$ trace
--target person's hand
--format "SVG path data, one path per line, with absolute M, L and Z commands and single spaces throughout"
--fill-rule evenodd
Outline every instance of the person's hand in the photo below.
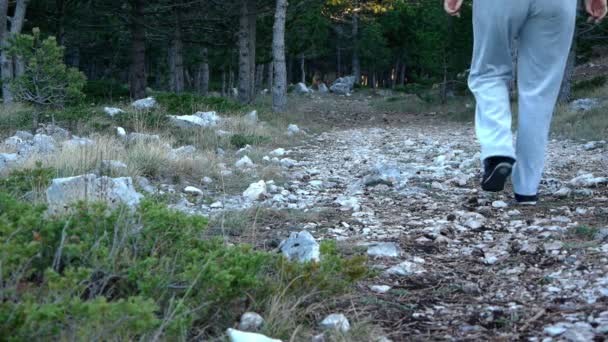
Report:
M 456 16 L 458 17 L 460 16 L 460 12 L 463 2 L 463 0 L 444 0 L 444 8 L 447 13 L 452 16 Z M 607 0 L 603 0 L 604 4 Z
M 589 21 L 597 23 L 601 22 L 606 16 L 608 12 L 607 0 L 585 0 L 585 4 L 586 10 L 590 16 Z M 446 4 L 447 2 L 450 0 L 446 0 Z

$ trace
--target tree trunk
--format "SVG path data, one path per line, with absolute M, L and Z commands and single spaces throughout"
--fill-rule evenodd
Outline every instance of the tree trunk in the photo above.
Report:
M 222 79 L 221 96 L 224 97 L 225 97 L 227 93 L 226 91 L 227 83 L 226 76 L 226 72 L 225 68 L 222 68 Z
M 202 51 L 202 61 L 199 67 L 199 82 L 197 82 L 197 86 L 199 89 L 199 93 L 204 96 L 207 96 L 209 91 L 209 79 L 210 75 L 208 60 L 208 49 L 205 47 Z M 224 79 L 226 74 L 223 74 Z M 224 80 L 223 79 L 225 85 L 225 78 Z
M 274 68 L 273 64 L 271 61 L 267 66 L 267 88 L 270 92 L 273 86 Z
M 3 48 L 6 48 L 8 41 L 9 31 L 7 31 L 8 0 L 0 0 L 0 60 L 1 74 L 2 92 L 4 104 L 9 104 L 13 102 L 12 93 L 10 87 L 10 82 L 12 79 L 12 62 Z
M 289 55 L 287 63 L 287 84 L 293 83 L 294 75 L 293 69 L 294 65 L 294 59 L 293 55 Z
M 145 37 L 145 33 L 143 24 L 144 20 L 144 12 L 145 0 L 132 0 L 132 7 L 131 30 L 132 38 L 130 76 L 130 94 L 133 99 L 140 99 L 146 97 L 146 93 L 147 81 L 145 65 L 146 54 Z
M 272 90 L 272 108 L 273 112 L 283 112 L 286 110 L 287 100 L 287 75 L 285 55 L 285 27 L 286 15 L 288 4 L 287 0 L 277 0 L 276 3 L 275 20 L 273 28 L 273 37 L 272 50 L 273 56 L 274 76 Z
M 55 29 L 56 33 L 56 38 L 59 45 L 64 45 L 65 29 L 64 25 L 65 13 L 65 0 L 56 0 L 56 7 L 57 11 L 55 21 L 56 19 L 56 25 Z
M 255 93 L 258 94 L 262 89 L 264 82 L 264 78 L 265 64 L 258 64 L 256 68 L 255 88 Z
M 250 102 L 253 102 L 256 96 L 256 50 L 257 16 L 257 0 L 248 0 L 248 13 L 249 35 L 249 41 L 250 73 L 250 87 L 249 92 Z
M 305 62 L 305 58 L 304 54 L 301 54 L 300 57 L 300 63 L 301 81 L 302 83 L 306 84 L 306 77 Z
M 358 27 L 359 25 L 358 20 L 358 16 L 355 12 L 352 17 L 352 34 L 353 42 L 352 65 L 352 72 L 355 79 L 355 84 L 359 84 L 361 76 L 360 60 L 359 56 L 358 47 Z
M 183 51 L 183 43 L 181 35 L 181 21 L 179 8 L 175 6 L 174 15 L 175 20 L 174 27 L 174 31 L 171 44 L 169 51 L 170 75 L 170 90 L 176 93 L 180 93 L 184 91 L 184 74 Z
M 230 95 L 231 97 L 233 94 L 233 89 L 235 88 L 234 83 L 235 83 L 234 76 L 234 72 L 231 65 L 231 67 L 229 69 L 229 75 L 228 88 L 228 92 Z
M 399 74 L 399 84 L 402 86 L 406 85 L 405 84 L 405 80 L 406 68 L 405 63 L 406 62 L 402 61 Z
M 12 20 L 11 27 L 10 31 L 12 35 L 20 34 L 22 31 L 25 19 L 27 7 L 28 0 L 18 0 L 16 4 L 15 12 Z M 18 56 L 13 59 L 14 70 L 13 71 L 13 77 L 18 77 L 22 75 L 24 71 L 25 67 L 23 59 Z
M 239 48 L 239 70 L 238 93 L 238 100 L 243 104 L 247 104 L 251 102 L 251 86 L 252 82 L 251 77 L 251 45 L 249 17 L 249 9 L 248 2 L 251 0 L 241 0 L 238 40 Z

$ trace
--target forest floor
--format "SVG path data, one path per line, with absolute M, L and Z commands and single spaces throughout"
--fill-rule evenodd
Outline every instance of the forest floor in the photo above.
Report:
M 266 222 L 268 235 L 281 235 L 281 228 L 290 230 L 307 229 L 318 239 L 337 239 L 344 248 L 356 253 L 368 253 L 375 276 L 359 284 L 354 296 L 342 300 L 343 311 L 347 316 L 380 325 L 391 340 L 541 340 L 546 337 L 576 341 L 604 340 L 608 335 L 608 193 L 606 178 L 608 167 L 608 144 L 585 145 L 585 141 L 554 139 L 550 143 L 546 171 L 541 188 L 541 199 L 536 207 L 522 207 L 513 202 L 510 187 L 502 194 L 481 193 L 478 185 L 480 174 L 476 142 L 472 122 L 454 122 L 441 113 L 407 113 L 396 111 L 380 112 L 373 102 L 386 100 L 359 95 L 348 98 L 331 96 L 300 100 L 299 109 L 316 132 L 292 150 L 290 157 L 299 161 L 291 170 L 285 188 L 295 188 L 313 204 L 308 206 L 324 215 L 304 218 L 288 227 L 284 221 Z

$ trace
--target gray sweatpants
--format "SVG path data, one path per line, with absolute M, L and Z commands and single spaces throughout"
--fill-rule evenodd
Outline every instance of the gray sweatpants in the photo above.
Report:
M 473 16 L 474 34 L 474 48 L 469 85 L 477 101 L 476 114 L 476 132 L 481 145 L 481 158 L 504 156 L 515 158 L 516 162 L 512 179 L 515 193 L 522 195 L 536 195 L 544 167 L 544 161 L 552 115 L 559 92 L 573 36 L 576 13 L 576 0 L 474 0 Z M 508 84 L 512 77 L 513 67 L 511 49 L 514 38 L 518 38 L 518 87 L 519 111 L 516 147 L 513 146 L 511 111 Z

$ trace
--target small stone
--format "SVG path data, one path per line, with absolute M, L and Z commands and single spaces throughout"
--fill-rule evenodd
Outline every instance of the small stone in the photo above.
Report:
M 320 261 L 320 246 L 309 232 L 305 231 L 302 231 L 298 233 L 292 233 L 289 238 L 281 242 L 279 248 L 284 256 L 290 261 L 307 262 L 313 261 L 317 262 Z
M 568 341 L 573 342 L 584 342 L 593 341 L 595 337 L 592 326 L 588 323 L 584 322 L 578 322 L 574 324 L 574 327 L 570 328 L 560 336 Z
M 387 274 L 391 275 L 404 276 L 408 276 L 425 273 L 427 271 L 420 263 L 416 262 L 404 261 L 398 265 L 394 266 L 387 270 Z
M 245 332 L 230 328 L 227 330 L 227 334 L 231 342 L 283 342 L 277 339 L 273 339 L 261 334 L 249 332 Z
M 501 200 L 497 200 L 492 203 L 492 206 L 495 208 L 507 208 L 508 206 L 509 205 L 505 202 Z
M 256 124 L 258 121 L 258 114 L 257 110 L 254 110 L 245 115 L 245 117 L 244 117 L 247 122 L 251 124 Z
M 116 130 L 117 136 L 121 138 L 125 138 L 127 135 L 126 130 L 122 127 L 117 127 Z
M 266 197 L 267 193 L 267 186 L 265 181 L 261 180 L 260 181 L 256 183 L 252 183 L 248 188 L 248 189 L 244 191 L 243 196 L 246 199 L 253 202 L 254 201 L 262 200 Z
M 377 243 L 370 245 L 368 249 L 367 254 L 372 257 L 398 257 L 400 254 L 400 249 L 395 243 L 391 242 L 384 242 L 382 243 Z
M 184 192 L 195 196 L 203 196 L 204 194 L 202 190 L 198 188 L 192 186 L 188 186 L 184 188 Z
M 572 192 L 573 191 L 569 188 L 567 187 L 563 187 L 554 193 L 554 196 L 561 198 L 566 198 L 570 196 Z
M 254 312 L 245 312 L 241 317 L 238 329 L 242 331 L 247 331 L 252 332 L 257 331 L 261 328 L 264 323 L 264 320 L 262 316 Z
M 116 115 L 124 113 L 124 112 L 122 109 L 110 107 L 104 107 L 104 113 L 110 116 L 110 117 L 114 117 Z
M 287 158 L 283 158 L 285 159 L 281 159 L 280 162 L 281 165 L 286 168 L 292 168 L 297 165 L 297 161 Z
M 255 167 L 255 165 L 252 161 L 248 156 L 245 156 L 243 157 L 235 163 L 235 166 L 240 169 L 244 169 L 251 168 Z
M 562 334 L 567 330 L 570 325 L 570 323 L 556 323 L 558 324 L 548 326 L 543 329 L 544 333 L 550 336 L 554 337 Z
M 331 314 L 324 319 L 320 324 L 323 329 L 330 330 L 336 330 L 340 331 L 344 333 L 348 332 L 350 329 L 350 324 L 347 318 L 342 314 Z
M 270 152 L 270 156 L 277 157 L 281 157 L 287 154 L 286 150 L 282 148 L 278 148 Z
M 215 209 L 222 209 L 224 206 L 222 202 L 218 201 L 213 203 L 210 206 L 210 208 Z
M 301 130 L 300 129 L 297 125 L 293 124 L 290 124 L 288 127 L 288 134 L 291 135 L 299 134 Z
M 382 294 L 386 293 L 392 289 L 391 286 L 383 285 L 374 285 L 369 288 L 372 290 L 372 291 L 377 293 Z
M 213 183 L 213 179 L 212 179 L 209 177 L 205 176 L 204 178 L 203 176 L 202 183 L 208 185 Z
M 132 102 L 131 106 L 138 110 L 147 110 L 151 109 L 155 107 L 157 103 L 155 99 L 153 97 L 149 97 L 147 98 L 142 99 Z

